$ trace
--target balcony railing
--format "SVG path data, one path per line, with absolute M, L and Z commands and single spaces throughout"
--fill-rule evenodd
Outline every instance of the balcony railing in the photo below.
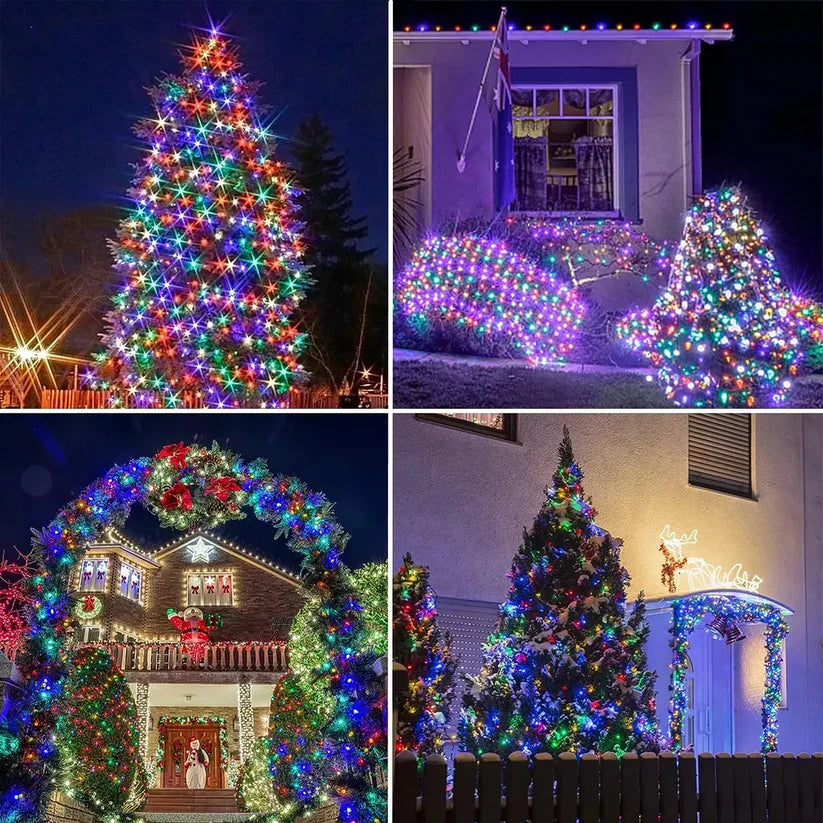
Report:
M 257 642 L 249 643 L 219 642 L 206 645 L 202 659 L 196 662 L 183 652 L 183 644 L 172 642 L 144 642 L 136 643 L 116 642 L 78 643 L 77 647 L 91 646 L 105 650 L 122 671 L 163 671 L 186 670 L 237 671 L 258 671 L 279 672 L 288 669 L 288 656 L 286 644 L 281 642 Z

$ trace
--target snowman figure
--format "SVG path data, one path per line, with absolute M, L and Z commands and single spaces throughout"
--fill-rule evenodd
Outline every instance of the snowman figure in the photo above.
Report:
M 201 748 L 200 739 L 194 738 L 189 741 L 189 750 L 186 762 L 186 782 L 189 789 L 205 789 L 206 781 L 206 774 L 209 763 L 209 757 L 207 752 Z

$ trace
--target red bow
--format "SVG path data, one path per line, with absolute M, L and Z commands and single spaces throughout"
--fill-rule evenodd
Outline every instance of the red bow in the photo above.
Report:
M 214 593 L 215 589 L 215 586 L 213 585 L 207 585 L 207 593 Z
M 186 511 L 192 508 L 192 504 L 191 495 L 188 488 L 185 484 L 178 482 L 169 488 L 160 498 L 160 502 L 164 509 L 169 510 L 179 509 Z
M 194 594 L 199 594 L 199 586 L 197 585 L 192 585 L 191 588 L 191 593 Z
M 205 495 L 212 495 L 223 502 L 227 501 L 229 494 L 240 490 L 241 486 L 231 477 L 221 477 L 210 480 L 206 485 L 204 491 Z
M 93 595 L 89 595 L 85 597 L 82 609 L 83 611 L 88 612 L 93 611 L 95 604 L 95 599 Z
M 167 445 L 157 453 L 156 458 L 168 458 L 172 467 L 177 470 L 183 470 L 186 466 L 186 455 L 190 448 L 181 443 Z

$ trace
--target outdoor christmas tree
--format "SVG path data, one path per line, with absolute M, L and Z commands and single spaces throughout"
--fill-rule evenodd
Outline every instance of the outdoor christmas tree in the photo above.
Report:
M 436 597 L 428 582 L 429 572 L 427 567 L 413 564 L 411 555 L 407 553 L 400 568 L 393 581 L 393 658 L 406 667 L 409 682 L 407 697 L 399 709 L 397 721 L 396 750 L 411 750 L 424 759 L 434 753 L 442 753 L 444 731 L 449 722 L 457 661 L 452 657 L 450 648 L 451 640 L 448 632 L 441 631 L 437 624 Z
M 772 252 L 753 211 L 738 187 L 701 195 L 687 216 L 684 234 L 671 268 L 668 287 L 649 310 L 633 313 L 623 320 L 617 334 L 659 369 L 658 379 L 666 394 L 676 405 L 703 407 L 726 407 L 782 404 L 802 358 L 801 344 L 809 332 L 809 324 L 793 310 L 796 298 L 783 286 Z
M 242 765 L 238 778 L 235 795 L 240 811 L 255 812 L 271 812 L 276 810 L 278 806 L 269 769 L 269 737 L 258 737 L 251 752 Z
M 305 339 L 290 319 L 309 282 L 304 264 L 288 169 L 275 156 L 273 138 L 254 99 L 259 85 L 242 74 L 236 48 L 214 27 L 208 37 L 195 36 L 183 59 L 183 75 L 166 77 L 150 92 L 157 116 L 140 121 L 134 130 L 149 146 L 128 194 L 135 204 L 121 223 L 112 249 L 122 284 L 114 299 L 114 308 L 108 315 L 104 347 L 87 379 L 93 387 L 111 389 L 119 402 L 143 406 L 273 407 L 282 405 L 287 391 L 303 372 L 297 358 Z
M 582 472 L 575 462 L 568 431 L 565 427 L 552 487 L 546 489 L 546 499 L 512 563 L 511 584 L 507 601 L 501 605 L 498 626 L 484 647 L 484 666 L 465 696 L 460 726 L 464 747 L 477 755 L 491 751 L 503 756 L 518 750 L 530 755 L 540 752 L 640 752 L 658 749 L 655 714 L 654 673 L 647 670 L 644 646 L 648 634 L 641 592 L 631 616 L 626 619 L 626 587 L 630 578 L 620 562 L 620 542 L 595 524 L 595 512 L 582 489 Z
M 127 682 L 123 675 L 104 650 L 89 647 L 76 650 L 69 658 L 70 673 L 65 690 L 65 698 L 57 708 L 55 737 L 60 754 L 62 783 L 71 795 L 110 821 L 142 804 L 145 788 L 145 777 L 139 752 L 139 739 L 136 706 Z
M 331 682 L 338 676 L 328 655 L 323 598 L 313 592 L 294 619 L 289 632 L 289 646 L 292 669 L 276 684 L 272 697 L 269 724 L 270 769 L 281 820 L 289 820 L 323 803 L 329 797 L 329 789 L 339 784 L 342 775 L 333 762 L 334 747 L 329 745 L 328 737 L 331 726 L 342 721 L 334 716 L 335 701 Z M 368 663 L 386 654 L 388 643 L 387 585 L 388 563 L 368 563 L 354 571 L 345 570 L 345 585 L 353 592 L 360 606 L 361 630 L 358 636 L 348 641 L 351 655 L 364 661 L 362 680 L 364 688 L 352 709 L 351 720 L 374 722 L 385 710 L 386 696 L 383 682 Z M 381 763 L 384 756 L 383 735 L 374 733 L 369 745 L 379 752 Z M 363 778 L 362 794 L 372 797 L 372 805 L 381 801 L 367 778 Z

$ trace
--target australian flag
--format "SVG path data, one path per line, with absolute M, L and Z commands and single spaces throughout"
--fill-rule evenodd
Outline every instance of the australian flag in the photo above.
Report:
M 506 16 L 504 8 L 495 36 L 494 57 L 498 68 L 496 85 L 494 96 L 497 112 L 495 128 L 495 191 L 496 211 L 501 211 L 511 204 L 516 197 L 511 84 Z

